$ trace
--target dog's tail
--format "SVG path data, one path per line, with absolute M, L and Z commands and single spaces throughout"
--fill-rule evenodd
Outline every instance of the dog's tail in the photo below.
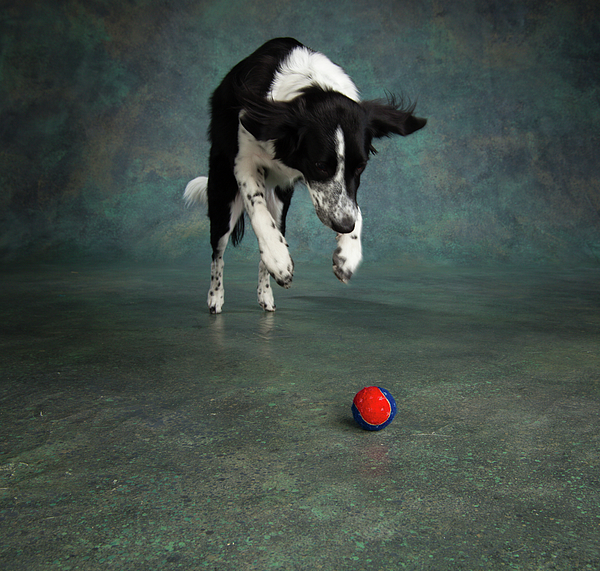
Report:
M 203 203 L 207 203 L 207 191 L 208 177 L 197 177 L 189 182 L 186 187 L 184 193 L 183 198 L 187 206 L 191 206 L 192 204 L 200 202 Z

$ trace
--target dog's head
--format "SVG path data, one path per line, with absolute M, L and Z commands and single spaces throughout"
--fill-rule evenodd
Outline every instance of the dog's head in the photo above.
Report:
M 305 90 L 303 94 L 288 102 L 280 102 L 264 100 L 248 101 L 241 116 L 242 125 L 258 140 L 274 142 L 275 158 L 302 173 L 318 216 L 325 225 L 340 233 L 353 232 L 358 210 L 356 199 L 361 175 L 365 169 L 370 155 L 376 152 L 372 145 L 373 139 L 395 134 L 406 136 L 425 126 L 426 120 L 413 116 L 414 106 L 404 107 L 393 99 L 387 102 L 377 101 L 356 102 L 337 92 L 314 87 Z

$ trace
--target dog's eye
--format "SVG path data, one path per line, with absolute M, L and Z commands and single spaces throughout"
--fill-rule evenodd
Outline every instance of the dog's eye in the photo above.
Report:
M 314 164 L 316 168 L 321 174 L 327 175 L 331 175 L 331 170 L 327 164 L 322 162 L 318 162 Z
M 360 175 L 365 170 L 366 166 L 366 164 L 362 164 L 358 166 L 355 171 L 355 175 Z

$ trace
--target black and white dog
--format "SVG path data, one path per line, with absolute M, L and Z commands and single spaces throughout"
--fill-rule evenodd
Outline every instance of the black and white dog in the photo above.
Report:
M 242 239 L 244 228 L 243 212 L 247 213 L 258 241 L 260 256 L 258 283 L 258 302 L 265 311 L 275 311 L 275 306 L 269 275 L 281 286 L 290 288 L 294 267 L 285 238 L 286 216 L 296 182 L 301 181 L 307 186 L 319 220 L 337 233 L 337 247 L 333 255 L 333 272 L 343 282 L 348 282 L 362 260 L 361 234 L 362 218 L 356 199 L 360 178 L 374 149 L 371 140 L 393 134 L 406 136 L 423 127 L 427 120 L 413 116 L 414 107 L 403 108 L 394 101 L 360 101 L 358 90 L 343 70 L 323 55 L 290 38 L 280 38 L 269 41 L 233 68 L 212 95 L 211 106 L 209 177 L 198 177 L 187 184 L 184 195 L 185 202 L 207 201 L 210 221 L 210 238 L 213 251 L 208 305 L 211 313 L 221 313 L 224 301 L 223 256 L 231 235 L 234 245 Z

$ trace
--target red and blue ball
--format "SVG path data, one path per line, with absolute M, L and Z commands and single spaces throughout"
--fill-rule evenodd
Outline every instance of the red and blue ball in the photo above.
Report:
M 352 411 L 355 421 L 364 429 L 372 431 L 381 430 L 391 423 L 396 414 L 397 408 L 395 400 L 388 390 L 377 386 L 370 386 L 362 389 L 354 396 L 352 407 Z

